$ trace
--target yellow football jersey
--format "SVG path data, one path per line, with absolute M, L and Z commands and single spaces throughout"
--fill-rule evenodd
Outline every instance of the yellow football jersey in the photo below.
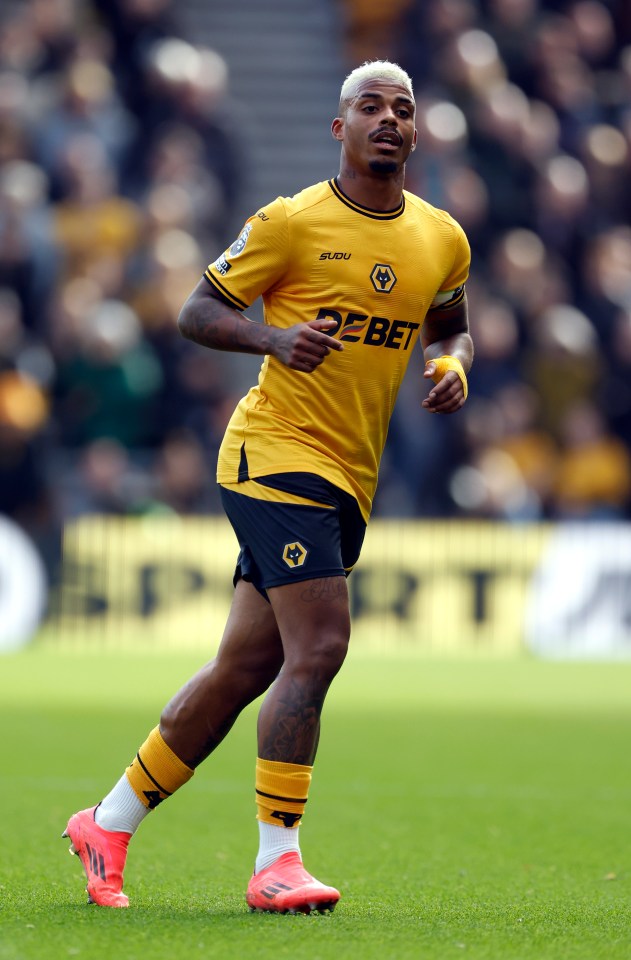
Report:
M 441 301 L 440 292 L 461 288 L 467 278 L 470 259 L 469 245 L 461 227 L 449 215 L 406 191 L 398 209 L 384 213 L 358 205 L 343 193 L 335 180 L 316 184 L 290 198 L 278 198 L 249 218 L 236 242 L 206 269 L 205 278 L 231 305 L 242 311 L 262 294 L 265 323 L 282 328 L 316 319 L 334 319 L 338 326 L 327 332 L 344 343 L 344 351 L 332 351 L 311 374 L 292 370 L 273 357 L 265 356 L 257 383 L 239 403 L 229 423 L 219 454 L 217 479 L 221 484 L 295 471 L 315 473 L 355 496 L 366 521 L 370 513 L 381 457 L 394 404 L 410 356 L 429 307 Z

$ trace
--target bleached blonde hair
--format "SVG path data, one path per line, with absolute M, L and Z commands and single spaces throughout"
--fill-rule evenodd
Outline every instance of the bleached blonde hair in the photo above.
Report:
M 342 86 L 340 96 L 340 106 L 346 104 L 355 98 L 360 84 L 367 80 L 391 80 L 406 88 L 413 99 L 413 91 L 412 80 L 405 70 L 397 64 L 389 61 L 381 60 L 375 60 L 365 62 L 353 70 L 345 79 Z

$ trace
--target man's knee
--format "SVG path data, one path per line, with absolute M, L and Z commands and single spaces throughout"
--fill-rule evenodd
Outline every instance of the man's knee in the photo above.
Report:
M 307 632 L 287 651 L 285 659 L 285 667 L 291 670 L 304 670 L 309 673 L 323 678 L 332 679 L 342 666 L 348 650 L 349 640 L 349 632 L 342 629 L 322 629 L 312 635 Z

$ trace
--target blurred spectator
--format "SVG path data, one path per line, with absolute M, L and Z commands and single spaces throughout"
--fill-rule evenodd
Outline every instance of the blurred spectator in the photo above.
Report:
M 30 523 L 29 510 L 37 504 L 40 510 L 46 510 L 46 488 L 41 467 L 35 451 L 39 434 L 45 426 L 48 414 L 48 400 L 38 384 L 30 378 L 13 371 L 4 371 L 0 376 L 0 434 L 2 479 L 0 501 L 0 511 L 22 523 Z
M 94 0 L 94 9 L 108 31 L 113 43 L 113 69 L 122 98 L 136 116 L 140 118 L 146 105 L 145 80 L 145 64 L 148 51 L 157 41 L 180 35 L 179 21 L 173 0 Z
M 575 30 L 578 52 L 589 64 L 597 66 L 611 63 L 616 51 L 616 29 L 611 11 L 603 3 L 596 0 L 578 0 L 568 5 L 567 12 Z
M 59 259 L 54 243 L 53 221 L 50 208 L 46 203 L 47 178 L 41 169 L 34 164 L 25 160 L 16 159 L 5 163 L 0 171 L 0 284 L 11 288 L 19 298 L 25 326 L 44 333 L 44 319 L 41 306 L 47 303 L 53 291 Z
M 536 233 L 545 246 L 571 263 L 580 255 L 581 247 L 593 227 L 590 200 L 590 185 L 587 171 L 578 159 L 564 154 L 556 153 L 539 165 L 533 188 L 534 209 L 531 221 Z
M 600 409 L 617 436 L 624 442 L 631 451 L 631 307 L 627 310 L 620 311 L 615 315 L 608 344 L 608 353 L 611 359 L 598 394 Z
M 503 434 L 498 443 L 498 449 L 508 455 L 516 466 L 533 499 L 533 507 L 538 517 L 546 516 L 549 506 L 551 490 L 557 467 L 557 446 L 549 433 L 544 428 L 541 421 L 541 402 L 535 391 L 525 384 L 516 382 L 497 393 L 494 399 L 502 411 L 503 425 Z
M 46 392 L 50 390 L 55 378 L 55 365 L 51 350 L 45 342 L 28 330 L 23 321 L 23 313 L 19 299 L 13 290 L 6 288 L 0 288 L 0 371 L 12 370 L 30 379 Z
M 576 293 L 577 304 L 592 320 L 604 345 L 611 344 L 611 332 L 614 319 L 620 309 L 627 309 L 631 304 L 631 227 L 622 223 L 595 230 L 585 243 L 581 264 L 580 284 L 577 284 Z
M 541 519 L 541 506 L 534 492 L 529 486 L 514 457 L 501 447 L 505 429 L 501 407 L 491 400 L 476 398 L 467 409 L 464 421 L 465 438 L 467 449 L 463 462 L 451 474 L 449 488 L 454 504 L 464 514 L 484 518 L 497 518 L 509 521 L 520 521 Z
M 204 513 L 220 509 L 220 500 L 217 494 L 205 452 L 198 440 L 191 431 L 173 431 L 166 436 L 157 456 L 153 471 L 155 481 L 154 502 L 178 514 Z
M 28 129 L 29 85 L 27 78 L 16 72 L 0 68 L 0 164 L 8 163 L 12 161 L 23 160 L 27 157 L 30 146 L 30 133 Z
M 489 296 L 488 292 L 472 285 L 469 294 L 471 314 L 471 329 L 475 344 L 476 361 L 470 372 L 469 387 L 472 396 L 490 398 L 496 396 L 499 390 L 518 381 L 521 373 L 519 361 L 519 341 L 520 335 L 518 319 L 512 305 L 503 299 Z
M 600 411 L 591 402 L 579 401 L 567 410 L 563 419 L 561 433 L 562 445 L 559 465 L 554 483 L 552 516 L 558 519 L 589 520 L 602 520 L 621 518 L 625 516 L 631 503 L 631 454 L 625 445 L 609 431 Z
M 595 123 L 587 130 L 579 143 L 577 152 L 584 164 L 588 175 L 590 190 L 590 199 L 597 218 L 596 223 L 610 223 L 621 216 L 626 217 L 631 211 L 631 190 L 629 184 L 629 147 L 622 132 L 613 125 L 606 123 Z
M 62 269 L 65 276 L 99 274 L 99 265 L 105 260 L 109 264 L 108 277 L 113 269 L 115 278 L 104 292 L 111 295 L 116 293 L 124 278 L 128 258 L 134 253 L 140 243 L 142 221 L 140 211 L 132 201 L 119 195 L 117 191 L 116 172 L 97 138 L 91 135 L 70 138 L 65 143 L 60 171 L 64 185 L 63 198 L 52 207 L 56 240 L 62 255 Z
M 401 19 L 412 5 L 412 0 L 391 0 L 386 4 L 375 3 L 374 0 L 345 0 L 342 4 L 343 35 L 346 59 L 355 64 L 374 59 L 396 59 Z
M 532 333 L 532 345 L 526 352 L 524 370 L 527 380 L 537 391 L 541 404 L 541 416 L 545 426 L 553 436 L 558 438 L 568 411 L 579 401 L 586 401 L 595 394 L 602 374 L 602 361 L 595 329 L 587 317 L 575 308 L 566 304 L 558 304 L 550 307 L 539 315 Z
M 222 186 L 209 168 L 203 141 L 196 131 L 183 124 L 163 124 L 154 131 L 151 150 L 147 153 L 143 165 L 137 167 L 138 173 L 142 173 L 142 186 L 138 185 L 132 192 L 143 206 L 148 206 L 155 190 L 164 187 L 176 187 L 183 196 L 182 213 L 190 215 L 192 229 L 205 247 L 212 249 L 222 245 L 219 238 L 224 234 L 227 209 L 226 194 L 222 193 Z
M 75 49 L 77 41 L 76 20 L 80 13 L 79 6 L 76 0 L 33 0 L 29 8 L 28 22 L 33 35 L 37 40 L 39 55 L 34 69 L 34 73 L 54 73 L 63 69 Z
M 183 302 L 197 282 L 204 268 L 201 251 L 192 234 L 177 227 L 167 228 L 169 213 L 163 212 L 162 216 L 152 223 L 146 242 L 144 257 L 138 259 L 129 299 L 142 324 L 145 337 L 160 362 L 162 377 L 160 393 L 156 398 L 157 417 L 164 435 L 175 429 L 186 426 L 193 430 L 211 454 L 216 453 L 221 435 L 217 436 L 220 427 L 212 428 L 212 409 L 230 397 L 231 389 L 226 373 L 231 359 L 219 358 L 216 353 L 204 350 L 182 338 L 177 327 L 177 318 Z
M 487 16 L 484 24 L 500 51 L 507 68 L 509 82 L 516 85 L 526 93 L 532 94 L 534 86 L 534 71 L 530 56 L 530 52 L 542 14 L 538 0 L 488 0 L 486 6 Z
M 128 192 L 140 199 L 144 197 L 147 183 L 177 182 L 190 192 L 201 233 L 214 244 L 218 242 L 213 230 L 225 241 L 233 225 L 226 223 L 236 203 L 244 172 L 243 143 L 237 134 L 236 109 L 229 96 L 227 64 L 224 59 L 213 49 L 193 45 L 178 37 L 165 37 L 147 47 L 142 64 L 142 106 L 138 111 L 138 131 L 133 152 L 124 173 Z
M 386 516 L 434 516 L 449 512 L 449 504 L 445 494 L 445 485 L 435 483 L 436 474 L 449 474 L 459 453 L 458 435 L 459 425 L 455 419 L 437 422 L 438 418 L 430 417 L 423 424 L 423 429 L 419 429 L 419 416 L 420 404 L 427 391 L 426 382 L 419 379 L 419 371 L 423 362 L 419 346 L 410 360 L 409 374 L 404 379 L 390 424 L 389 438 L 380 469 L 380 482 L 374 506 L 376 514 Z
M 546 248 L 541 239 L 534 231 L 518 228 L 496 235 L 487 260 L 489 287 L 513 307 L 520 324 L 523 342 L 532 336 L 533 322 L 547 309 L 571 299 L 570 279 L 565 272 L 565 263 L 561 257 L 555 257 Z
M 86 514 L 119 515 L 126 515 L 133 512 L 134 498 L 131 493 L 129 480 L 131 467 L 129 451 L 118 441 L 105 436 L 86 444 L 81 450 L 77 465 L 78 469 L 73 483 L 65 492 L 64 512 L 68 517 Z
M 47 474 L 46 429 L 49 410 L 49 397 L 36 381 L 27 375 L 11 370 L 0 371 L 0 513 L 10 517 L 29 534 L 38 548 L 47 568 L 50 580 L 54 579 L 59 556 L 60 538 L 57 509 L 51 479 Z
M 454 38 L 474 25 L 479 15 L 478 4 L 471 0 L 413 0 L 405 8 L 395 31 L 397 49 L 401 53 L 400 58 L 413 79 L 416 89 L 421 89 L 425 85 L 433 86 L 436 82 L 447 48 Z M 381 47 L 378 43 L 371 57 L 381 56 Z
M 67 190 L 67 162 L 68 144 L 82 137 L 95 139 L 115 172 L 122 168 L 134 134 L 134 126 L 131 116 L 117 96 L 113 77 L 108 65 L 98 60 L 80 59 L 69 63 L 56 84 L 55 79 L 47 79 L 46 84 L 40 86 L 40 100 L 32 136 L 34 157 L 48 175 L 51 183 L 51 195 L 54 199 L 65 198 Z
M 57 402 L 60 415 L 61 441 L 70 446 L 80 446 L 99 438 L 112 438 L 129 447 L 143 447 L 155 443 L 161 429 L 156 417 L 155 403 L 161 384 L 160 366 L 154 352 L 142 336 L 142 328 L 136 315 L 129 306 L 119 301 L 102 300 L 84 317 L 83 326 L 76 344 L 76 350 L 60 360 L 57 385 Z

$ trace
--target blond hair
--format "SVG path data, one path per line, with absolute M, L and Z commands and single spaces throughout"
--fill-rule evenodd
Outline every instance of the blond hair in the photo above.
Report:
M 342 86 L 340 96 L 340 104 L 346 104 L 355 98 L 360 84 L 367 80 L 388 80 L 396 82 L 407 89 L 411 98 L 413 98 L 412 80 L 405 70 L 397 64 L 389 61 L 381 60 L 367 61 L 354 69 L 345 79 Z

